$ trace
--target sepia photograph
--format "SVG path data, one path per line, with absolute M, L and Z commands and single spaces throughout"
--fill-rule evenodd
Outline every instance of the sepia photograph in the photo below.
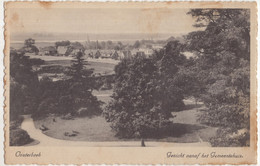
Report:
M 252 45 L 252 23 L 252 13 L 251 8 L 235 7 L 181 7 L 175 8 L 159 7 L 142 7 L 141 3 L 129 6 L 115 3 L 106 6 L 105 3 L 70 5 L 63 3 L 39 2 L 23 3 L 7 3 L 6 18 L 7 51 L 5 55 L 6 64 L 8 106 L 6 120 L 8 124 L 6 129 L 8 138 L 6 143 L 8 147 L 37 149 L 43 147 L 100 147 L 141 148 L 146 149 L 150 147 L 187 148 L 246 148 L 250 149 L 255 146 L 256 133 L 252 134 L 252 126 L 255 131 L 255 116 L 251 107 L 256 108 L 255 101 L 250 100 L 257 95 L 251 88 L 256 88 L 252 65 L 252 47 L 256 58 L 255 49 Z M 16 150 L 12 155 L 18 158 L 27 157 L 36 158 L 44 155 L 39 151 L 30 151 Z M 211 152 L 209 158 L 240 158 L 247 159 L 244 155 L 237 153 L 226 153 L 222 154 Z M 168 158 L 181 157 L 181 155 L 170 151 L 164 156 Z M 190 158 L 204 158 L 202 154 L 190 154 Z M 182 155 L 189 158 L 189 154 Z

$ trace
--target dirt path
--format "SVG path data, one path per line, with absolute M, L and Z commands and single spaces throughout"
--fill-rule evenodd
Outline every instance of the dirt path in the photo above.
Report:
M 100 147 L 100 146 L 107 147 L 140 147 L 140 141 L 125 141 L 105 142 L 93 142 L 73 141 L 56 139 L 45 135 L 46 134 L 43 134 L 41 130 L 35 128 L 33 121 L 33 119 L 29 116 L 25 116 L 23 121 L 21 125 L 21 128 L 26 131 L 27 131 L 31 138 L 35 139 L 35 140 L 39 141 L 39 144 L 33 146 L 81 146 Z M 157 146 L 167 146 L 176 147 L 208 147 L 211 145 L 210 144 L 206 142 L 190 143 L 178 143 L 158 142 L 145 142 L 146 146 L 150 147 Z

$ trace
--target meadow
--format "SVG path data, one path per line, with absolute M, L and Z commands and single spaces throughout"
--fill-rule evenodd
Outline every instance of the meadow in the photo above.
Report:
M 85 58 L 88 63 L 89 64 L 85 66 L 88 68 L 90 68 L 94 69 L 94 74 L 106 75 L 110 75 L 114 74 L 114 69 L 115 65 L 119 63 L 119 61 L 111 59 L 97 59 Z M 29 55 L 31 59 L 32 58 L 38 58 L 43 60 L 46 62 L 41 66 L 57 66 L 68 67 L 71 65 L 71 61 L 73 58 L 73 57 L 55 56 L 43 56 Z
M 34 121 L 35 127 L 39 128 L 43 125 L 47 127 L 49 130 L 43 132 L 44 134 L 53 138 L 65 140 L 78 141 L 100 142 L 103 141 L 136 141 L 140 139 L 119 139 L 112 130 L 109 123 L 102 116 L 86 117 L 77 117 L 68 120 L 64 119 L 59 116 L 52 116 L 54 115 L 48 117 Z M 197 120 L 200 113 L 200 109 L 203 109 L 204 105 L 200 105 L 199 107 L 195 107 L 194 101 L 189 99 L 184 101 L 188 109 L 183 111 L 172 113 L 176 117 L 172 119 L 173 126 L 170 129 L 172 133 L 165 135 L 160 138 L 150 139 L 145 140 L 148 141 L 153 141 L 168 142 L 183 143 L 208 142 L 210 137 L 214 136 L 216 133 L 216 128 L 211 127 L 200 124 Z M 105 102 L 111 99 L 108 93 L 112 94 L 112 91 L 106 91 L 100 99 Z M 64 135 L 65 131 L 71 133 L 73 131 L 79 133 L 75 136 L 69 137 Z M 101 92 L 94 92 L 93 95 L 101 96 Z M 53 118 L 56 118 L 54 123 Z

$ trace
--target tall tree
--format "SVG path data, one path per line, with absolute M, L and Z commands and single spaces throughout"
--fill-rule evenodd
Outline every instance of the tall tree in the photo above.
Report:
M 87 61 L 84 59 L 83 54 L 84 56 L 83 52 L 79 51 L 75 57 L 75 58 L 71 60 L 71 65 L 67 74 L 68 75 L 72 77 L 70 78 L 74 81 L 80 82 L 85 81 L 88 79 L 90 79 L 87 82 L 91 83 L 92 79 L 93 69 L 86 69 L 85 66 L 88 65 Z
M 33 62 L 28 56 L 24 56 L 24 53 L 18 53 L 15 51 L 11 51 L 10 54 L 10 77 L 11 75 L 10 82 L 10 99 L 11 103 L 10 108 L 10 113 L 11 119 L 15 119 L 18 115 L 31 113 L 35 110 L 37 109 L 38 93 L 37 94 L 38 86 L 38 78 L 37 74 L 33 71 L 32 66 L 33 66 Z
M 133 47 L 136 48 L 142 47 L 141 46 L 141 44 L 139 40 L 138 40 L 134 43 Z
M 23 46 L 20 50 L 20 52 L 27 53 L 25 52 L 34 53 L 37 55 L 39 53 L 39 49 L 35 46 L 35 40 L 31 38 L 27 39 L 26 39 L 24 43 L 24 48 Z
M 184 105 L 182 100 L 183 98 L 182 91 L 179 90 L 177 83 L 177 78 L 174 78 L 174 74 L 178 71 L 178 65 L 181 61 L 182 57 L 180 54 L 180 44 L 177 42 L 173 42 L 166 46 L 167 47 L 152 58 L 139 57 L 128 59 L 124 59 L 115 67 L 115 82 L 113 99 L 109 104 L 104 112 L 104 114 L 108 122 L 111 122 L 111 127 L 117 134 L 117 136 L 124 138 L 148 138 L 157 137 L 161 130 L 164 130 L 170 123 L 171 112 L 178 111 L 182 109 Z M 173 63 L 168 63 L 170 61 Z
M 24 44 L 26 47 L 30 47 L 34 45 L 35 44 L 35 40 L 31 38 L 27 39 L 26 39 L 24 43 Z
M 93 76 L 93 69 L 88 69 L 85 67 L 87 63 L 83 57 L 83 52 L 79 51 L 75 57 L 71 62 L 72 63 L 67 74 L 71 78 L 67 80 L 69 86 L 65 95 L 61 97 L 61 102 L 64 103 L 68 103 L 68 100 L 72 108 L 73 113 L 76 113 L 88 115 L 96 115 L 101 113 L 101 109 L 100 106 L 101 102 L 97 100 L 97 98 L 96 97 L 92 95 L 92 91 L 95 87 L 95 80 Z M 81 109 L 79 108 L 84 108 L 84 111 L 76 112 L 80 110 Z
M 250 11 L 246 9 L 194 9 L 189 12 L 192 16 L 196 18 L 198 23 L 194 26 L 205 29 L 203 30 L 192 32 L 187 36 L 188 47 L 187 48 L 197 54 L 196 63 L 193 67 L 193 69 L 197 74 L 193 76 L 199 78 L 203 90 L 201 97 L 208 108 L 201 117 L 202 121 L 208 124 L 219 127 L 219 129 L 217 137 L 211 139 L 212 146 L 242 146 L 249 145 L 249 136 L 250 120 L 249 116 L 250 82 L 250 24 L 249 20 L 250 16 Z M 238 132 L 239 136 L 235 137 L 233 135 Z

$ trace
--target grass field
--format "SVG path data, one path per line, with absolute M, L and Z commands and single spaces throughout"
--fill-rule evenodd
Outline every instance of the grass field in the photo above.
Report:
M 88 68 L 92 68 L 94 69 L 94 73 L 104 75 L 109 75 L 114 74 L 114 66 L 120 62 L 115 60 L 109 59 L 87 59 L 89 65 L 85 66 Z M 39 58 L 45 61 L 44 65 L 42 66 L 54 66 L 56 65 L 63 66 L 67 67 L 71 65 L 71 60 L 74 58 L 72 57 L 51 56 L 38 56 L 30 55 L 31 58 Z
M 110 95 L 111 96 L 113 92 L 113 90 L 105 90 L 99 91 L 95 90 L 91 93 L 99 99 L 97 100 L 99 100 L 105 103 L 103 106 L 107 105 L 111 99 Z
M 133 141 L 139 139 L 120 139 L 116 137 L 114 132 L 111 130 L 110 125 L 101 115 L 96 117 L 88 118 L 87 117 L 81 118 L 76 118 L 72 120 L 66 120 L 56 117 L 56 122 L 53 122 L 53 117 L 48 117 L 44 119 L 35 121 L 35 125 L 38 129 L 42 125 L 46 126 L 50 129 L 43 133 L 54 138 L 66 140 L 81 141 L 120 141 Z M 202 141 L 208 142 L 209 138 L 216 134 L 216 128 L 214 128 L 200 124 L 197 120 L 200 110 L 204 106 L 197 108 L 190 108 L 192 109 L 172 113 L 177 116 L 172 119 L 172 125 L 169 129 L 170 135 L 157 139 L 149 139 L 145 141 L 153 141 L 170 142 L 183 143 L 204 142 Z M 76 131 L 80 133 L 74 137 L 69 137 L 64 135 L 65 132 L 71 132 Z M 107 91 L 103 97 L 106 98 L 105 101 L 108 101 L 110 97 L 106 94 L 110 94 L 112 92 Z M 95 92 L 93 94 L 102 96 L 102 92 Z M 191 103 L 191 100 L 186 100 L 185 103 Z M 194 106 L 194 102 L 192 105 Z

